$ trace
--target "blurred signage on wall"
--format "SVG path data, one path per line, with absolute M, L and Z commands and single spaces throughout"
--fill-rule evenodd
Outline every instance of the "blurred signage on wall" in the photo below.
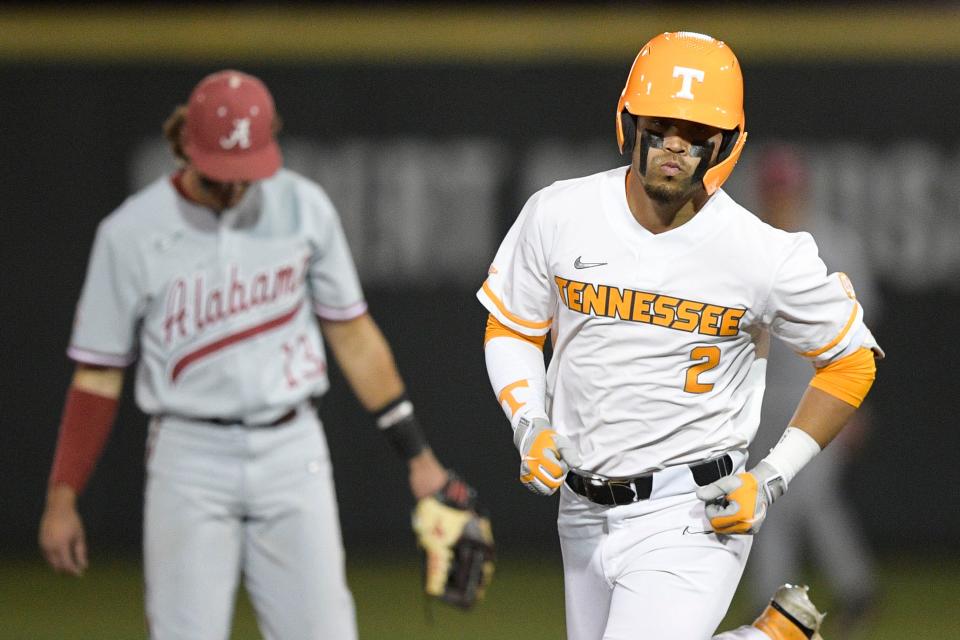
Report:
M 349 139 L 331 145 L 302 137 L 284 141 L 286 166 L 321 183 L 337 206 L 363 280 L 368 284 L 429 286 L 439 283 L 476 284 L 482 277 L 506 229 L 528 196 L 555 181 L 602 171 L 624 163 L 605 138 L 586 142 L 544 138 L 518 151 L 503 140 L 484 138 L 409 138 L 388 140 Z M 882 280 L 906 290 L 959 285 L 960 270 L 960 157 L 928 142 L 917 140 L 895 143 L 883 148 L 862 143 L 842 142 L 807 145 L 804 150 L 810 160 L 812 206 L 859 230 L 867 244 L 871 261 Z M 131 186 L 138 189 L 174 167 L 163 142 L 147 142 L 135 150 L 131 164 Z M 725 189 L 747 208 L 754 208 L 752 172 L 755 155 L 748 149 Z
M 284 140 L 285 166 L 318 182 L 327 192 L 339 212 L 361 277 L 366 284 L 431 286 L 440 283 L 481 283 L 498 241 L 498 211 L 507 155 L 498 141 L 477 139 L 432 140 L 411 138 L 391 140 L 354 139 L 331 145 L 300 139 Z M 174 168 L 166 143 L 147 143 L 136 150 L 132 162 L 131 185 L 136 190 Z

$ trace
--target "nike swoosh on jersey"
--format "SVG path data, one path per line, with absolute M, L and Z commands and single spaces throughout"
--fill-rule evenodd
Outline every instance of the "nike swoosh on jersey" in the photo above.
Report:
M 681 535 L 687 535 L 702 534 L 707 535 L 715 533 L 713 530 L 691 530 L 690 526 L 686 526 Z
M 586 263 L 581 261 L 582 256 L 578 256 L 574 262 L 574 267 L 577 269 L 584 269 L 599 266 L 607 265 L 608 263 L 604 262 L 600 262 Z

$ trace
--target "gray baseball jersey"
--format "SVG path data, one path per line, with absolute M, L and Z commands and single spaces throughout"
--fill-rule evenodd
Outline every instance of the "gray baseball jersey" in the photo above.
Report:
M 320 186 L 286 169 L 253 185 L 238 206 L 217 214 L 182 197 L 171 178 L 162 178 L 130 198 L 102 222 L 97 233 L 68 351 L 71 358 L 82 363 L 122 367 L 139 358 L 136 380 L 136 402 L 145 413 L 240 419 L 249 423 L 268 422 L 308 397 L 323 394 L 329 386 L 322 338 L 315 317 L 344 321 L 365 313 L 366 304 L 336 210 Z

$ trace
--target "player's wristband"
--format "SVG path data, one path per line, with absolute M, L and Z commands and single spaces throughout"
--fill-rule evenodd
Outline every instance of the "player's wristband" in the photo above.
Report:
M 71 386 L 68 392 L 62 417 L 56 450 L 49 480 L 50 487 L 62 484 L 72 487 L 77 495 L 81 494 L 100 457 L 113 425 L 118 405 L 118 400 L 93 393 Z
M 374 414 L 377 425 L 397 454 L 405 460 L 409 460 L 428 448 L 426 439 L 414 414 L 413 405 L 404 393 L 399 397 Z
M 779 473 L 783 479 L 784 484 L 788 486 L 797 473 L 819 453 L 821 449 L 818 443 L 806 432 L 799 428 L 791 426 L 787 428 L 778 443 L 763 460 Z

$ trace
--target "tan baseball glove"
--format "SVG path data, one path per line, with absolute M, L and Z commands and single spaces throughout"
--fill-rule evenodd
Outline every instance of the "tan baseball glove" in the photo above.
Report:
M 495 547 L 489 518 L 478 511 L 475 491 L 451 471 L 444 488 L 433 495 L 420 499 L 413 512 L 413 529 L 424 554 L 425 566 L 425 594 L 468 610 L 482 598 L 494 572 Z

